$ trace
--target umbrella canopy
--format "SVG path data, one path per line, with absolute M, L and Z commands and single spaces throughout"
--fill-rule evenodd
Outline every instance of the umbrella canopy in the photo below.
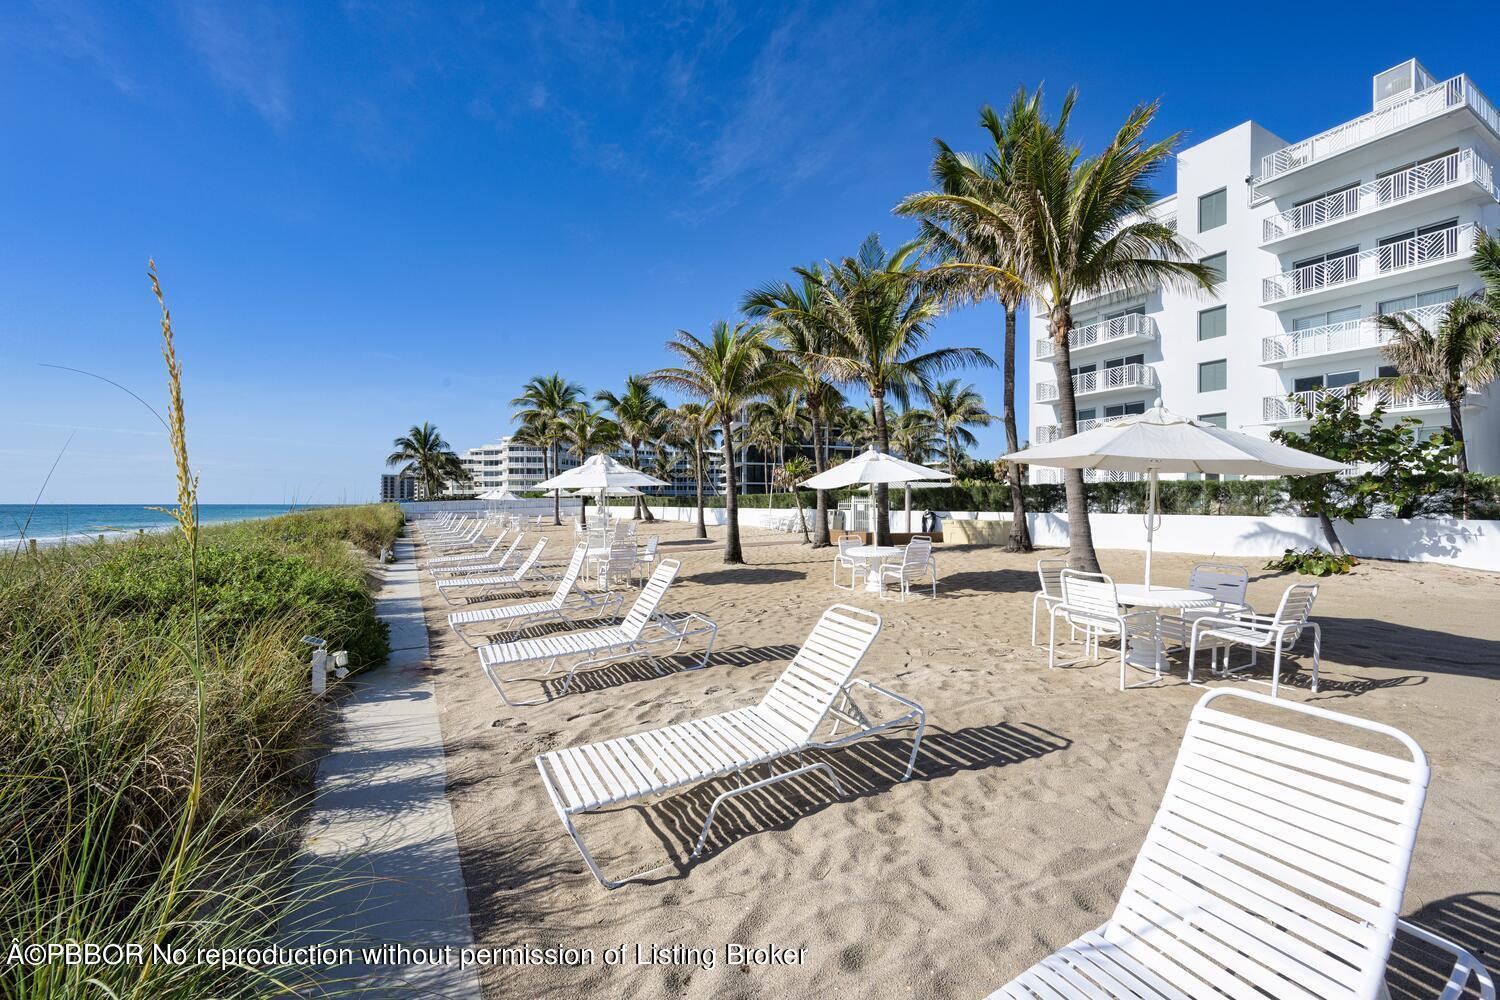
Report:
M 494 488 L 479 494 L 477 499 L 488 501 L 501 501 L 506 502 L 515 501 L 517 498 L 507 490 L 499 488 Z
M 833 468 L 803 481 L 801 485 L 810 489 L 827 490 L 848 486 L 916 482 L 952 479 L 949 473 L 902 460 L 871 448 L 865 452 Z
M 607 496 L 639 496 L 643 495 L 641 490 L 631 487 L 617 486 L 605 488 L 602 492 Z M 572 490 L 574 496 L 597 496 L 600 491 L 585 489 Z
M 629 467 L 608 456 L 603 454 L 592 456 L 576 468 L 566 470 L 551 478 L 537 484 L 536 489 L 583 489 L 595 492 L 613 487 L 667 486 L 666 482 Z
M 1137 415 L 1126 416 L 1086 432 L 1003 456 L 1004 461 L 1060 468 L 1095 469 L 1143 473 L 1149 477 L 1148 508 L 1145 518 L 1146 538 L 1145 584 L 1150 587 L 1159 476 L 1160 472 L 1232 475 L 1295 476 L 1335 473 L 1343 469 L 1343 464 L 1271 441 L 1172 414 L 1159 405 Z

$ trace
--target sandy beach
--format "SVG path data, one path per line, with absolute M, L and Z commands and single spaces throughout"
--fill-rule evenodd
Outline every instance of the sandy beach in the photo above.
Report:
M 690 524 L 643 525 L 683 567 L 665 608 L 706 614 L 720 625 L 719 643 L 706 670 L 660 672 L 631 662 L 579 675 L 571 691 L 536 707 L 506 708 L 478 667 L 477 655 L 445 627 L 449 608 L 425 579 L 424 595 L 463 865 L 478 944 L 628 950 L 623 965 L 531 966 L 487 970 L 490 997 L 814 997 L 981 997 L 1108 916 L 1160 799 L 1188 714 L 1204 690 L 1187 685 L 1180 659 L 1163 685 L 1120 692 L 1116 660 L 1052 669 L 1028 637 L 1036 558 L 976 547 L 938 546 L 940 597 L 900 603 L 830 586 L 831 550 L 812 550 L 793 537 L 746 530 L 747 567 L 723 567 L 720 535 L 695 543 Z M 1306 667 L 1282 688 L 1284 696 L 1401 727 L 1426 749 L 1434 773 L 1403 910 L 1478 951 L 1500 952 L 1500 844 L 1493 835 L 1500 792 L 1494 734 L 1500 730 L 1500 576 L 1423 565 L 1365 562 L 1349 577 L 1323 579 L 1315 614 L 1324 627 L 1321 692 L 1309 693 Z M 719 782 L 578 820 L 602 867 L 615 877 L 667 864 L 645 881 L 607 892 L 588 873 L 547 799 L 532 759 L 545 750 L 622 735 L 754 703 L 780 673 L 822 611 L 838 601 L 878 610 L 885 626 L 858 674 L 914 699 L 927 710 L 927 734 L 911 780 L 900 782 L 911 734 L 897 729 L 825 755 L 846 787 L 840 798 L 817 773 L 730 801 L 719 813 L 705 858 L 684 864 Z M 1392 996 L 1435 997 L 1442 987 L 1434 962 L 1402 945 L 1393 964 Z M 1250 600 L 1268 613 L 1293 577 L 1251 564 Z M 1141 553 L 1105 550 L 1103 568 L 1123 582 L 1141 579 Z M 1157 555 L 1156 582 L 1185 582 L 1195 556 Z M 508 672 L 521 698 L 557 693 L 535 669 Z M 557 559 L 571 549 L 571 529 L 548 528 Z M 729 943 L 771 950 L 730 965 Z

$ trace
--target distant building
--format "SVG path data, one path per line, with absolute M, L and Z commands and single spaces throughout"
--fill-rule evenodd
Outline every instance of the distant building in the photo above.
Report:
M 494 489 L 507 490 L 518 495 L 524 491 L 534 490 L 537 484 L 547 478 L 545 457 L 540 447 L 518 441 L 514 436 L 506 436 L 493 443 L 470 449 L 461 456 L 461 463 L 472 479 L 471 489 L 477 494 Z M 563 452 L 560 456 L 560 468 L 564 470 L 576 467 L 579 463 L 575 458 Z
M 387 474 L 381 476 L 380 498 L 382 502 L 411 502 L 422 498 L 425 494 L 418 479 L 414 476 L 402 474 Z

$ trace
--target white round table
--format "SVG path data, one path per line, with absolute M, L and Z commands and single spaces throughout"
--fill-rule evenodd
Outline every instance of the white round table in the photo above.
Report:
M 866 564 L 866 576 L 865 589 L 872 593 L 878 593 L 881 588 L 878 576 L 872 572 L 879 564 L 892 556 L 900 556 L 905 550 L 900 546 L 860 545 L 851 547 L 843 553 L 849 557 L 863 559 Z
M 1166 663 L 1159 626 L 1161 610 L 1180 610 L 1214 606 L 1216 599 L 1212 593 L 1185 588 L 1165 587 L 1149 587 L 1143 584 L 1117 584 L 1115 589 L 1119 603 L 1157 612 L 1157 627 L 1153 629 L 1150 639 L 1132 637 L 1125 661 L 1133 665 L 1155 670 L 1159 674 Z

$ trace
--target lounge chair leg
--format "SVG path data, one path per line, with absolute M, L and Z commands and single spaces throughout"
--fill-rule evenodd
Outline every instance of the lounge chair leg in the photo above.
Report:
M 1313 647 L 1312 680 L 1311 689 L 1313 693 L 1318 693 L 1318 675 L 1320 659 L 1321 636 L 1319 626 L 1315 623 L 1308 622 L 1313 631 Z
M 826 762 L 816 762 L 727 790 L 716 797 L 711 805 L 699 838 L 691 856 L 695 858 L 700 855 L 706 843 L 713 819 L 720 804 L 730 798 L 765 787 L 770 784 L 788 779 L 817 770 L 825 772 L 838 795 L 844 794 L 841 784 L 836 775 Z

